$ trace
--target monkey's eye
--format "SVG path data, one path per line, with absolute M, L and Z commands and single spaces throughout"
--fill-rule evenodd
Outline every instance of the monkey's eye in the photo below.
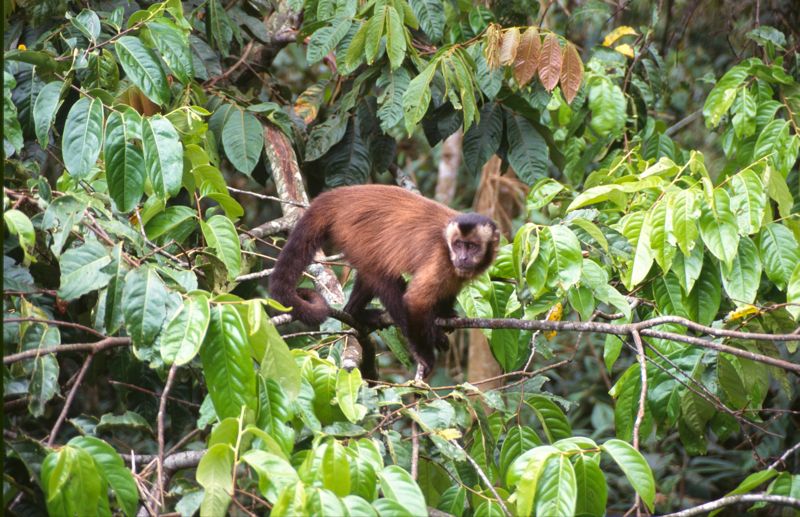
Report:
M 479 248 L 478 244 L 473 242 L 466 243 L 468 251 L 477 251 Z

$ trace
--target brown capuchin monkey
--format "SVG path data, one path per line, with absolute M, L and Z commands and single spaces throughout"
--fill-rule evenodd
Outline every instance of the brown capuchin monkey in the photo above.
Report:
M 313 289 L 297 289 L 296 285 L 307 265 L 311 263 L 316 252 L 327 242 L 340 250 L 357 272 L 354 287 L 344 310 L 366 326 L 375 327 L 381 311 L 364 309 L 376 295 L 407 339 L 414 358 L 422 368 L 423 377 L 427 377 L 434 364 L 434 347 L 447 349 L 448 342 L 444 332 L 434 324 L 435 317 L 452 317 L 456 297 L 464 283 L 485 271 L 495 258 L 499 239 L 499 230 L 491 219 L 475 213 L 462 214 L 446 206 L 395 186 L 363 185 L 338 188 L 320 195 L 313 201 L 290 235 L 270 276 L 269 288 L 272 298 L 291 308 L 293 318 L 310 325 L 318 325 L 328 317 L 330 309 L 323 297 Z M 413 275 L 407 286 L 403 274 Z

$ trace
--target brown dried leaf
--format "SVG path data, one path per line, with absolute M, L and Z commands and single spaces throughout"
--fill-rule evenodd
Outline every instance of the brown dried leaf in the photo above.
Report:
M 539 66 L 539 77 L 542 84 L 548 92 L 552 91 L 558 83 L 561 72 L 562 64 L 562 53 L 557 36 L 550 32 L 545 38 L 542 47 Z
M 487 64 L 490 70 L 494 70 L 498 68 L 500 64 L 500 46 L 502 38 L 502 34 L 498 25 L 494 24 L 490 24 L 486 32 L 485 43 L 485 56 Z
M 502 44 L 500 50 L 500 60 L 501 64 L 506 65 L 513 63 L 516 55 L 520 40 L 520 33 L 518 28 L 514 27 L 506 31 L 503 37 Z
M 535 75 L 540 57 L 541 43 L 537 29 L 534 27 L 529 27 L 523 34 L 514 61 L 514 76 L 520 87 L 526 85 L 531 79 Z
M 561 90 L 567 103 L 570 104 L 576 95 L 581 85 L 583 77 L 583 63 L 577 50 L 572 43 L 567 43 L 563 52 L 563 62 L 560 77 Z

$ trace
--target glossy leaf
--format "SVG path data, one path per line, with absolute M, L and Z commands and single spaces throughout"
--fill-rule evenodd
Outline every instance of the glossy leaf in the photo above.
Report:
M 427 511 L 424 498 L 420 489 L 409 473 L 397 465 L 391 465 L 383 469 L 380 475 L 380 485 L 385 497 L 398 503 L 412 515 L 426 515 Z
M 508 159 L 515 172 L 520 179 L 529 185 L 546 177 L 549 159 L 549 149 L 544 139 L 532 124 L 522 116 L 515 115 L 506 117 L 507 137 L 509 148 Z
M 234 452 L 229 444 L 219 443 L 210 447 L 200 460 L 196 473 L 197 482 L 203 487 L 205 491 L 200 510 L 201 515 L 215 516 L 225 516 L 232 497 L 234 489 L 233 469 L 234 457 Z
M 138 204 L 144 192 L 144 186 L 146 174 L 144 156 L 141 149 L 133 143 L 134 138 L 137 134 L 141 134 L 141 119 L 138 115 L 120 111 L 115 111 L 109 116 L 106 127 L 106 138 L 104 156 L 109 193 L 119 211 L 128 212 L 134 209 Z
M 710 252 L 729 268 L 736 253 L 739 237 L 736 219 L 731 210 L 731 201 L 727 191 L 717 188 L 714 192 L 713 207 L 703 203 L 699 224 L 701 238 Z
M 152 267 L 143 267 L 129 272 L 125 278 L 125 285 L 122 297 L 123 312 L 127 330 L 135 345 L 142 347 L 152 344 L 159 333 L 166 316 L 166 308 L 168 293 L 163 282 Z
M 241 250 L 238 235 L 232 222 L 226 216 L 216 215 L 211 217 L 208 221 L 200 221 L 201 230 L 209 248 L 215 249 L 216 255 L 225 265 L 228 272 L 228 278 L 232 280 L 240 274 L 241 268 Z
M 338 403 L 344 414 L 350 422 L 356 423 L 363 419 L 367 412 L 367 408 L 357 402 L 362 383 L 360 369 L 354 369 L 349 372 L 341 368 L 337 373 L 336 390 L 336 395 Z
M 148 177 L 157 195 L 162 198 L 168 198 L 177 194 L 181 187 L 181 180 L 183 172 L 183 147 L 177 132 L 169 120 L 159 115 L 143 119 L 142 125 L 143 147 L 143 154 Z
M 255 369 L 251 358 L 245 327 L 236 309 L 226 304 L 214 304 L 211 308 L 210 322 L 200 352 L 207 388 L 217 414 L 220 418 L 239 417 L 242 406 L 254 410 L 257 406 L 257 394 Z
M 795 268 L 800 260 L 800 247 L 791 231 L 784 225 L 777 223 L 771 223 L 763 228 L 760 234 L 759 249 L 766 274 L 769 279 L 777 285 L 779 289 L 784 290 Z
M 98 98 L 90 99 L 85 97 L 78 100 L 71 108 L 66 120 L 62 137 L 62 156 L 66 167 L 70 174 L 77 179 L 84 179 L 89 176 L 102 148 L 103 134 L 103 104 Z
M 601 446 L 601 450 L 610 455 L 613 460 L 619 465 L 629 482 L 652 513 L 654 507 L 655 493 L 655 483 L 652 472 L 644 457 L 628 443 L 618 439 L 610 439 Z
M 114 46 L 121 65 L 132 82 L 153 102 L 160 105 L 166 104 L 170 98 L 168 83 L 162 67 L 153 51 L 145 46 L 137 36 L 123 36 L 116 40 Z
M 722 282 L 726 292 L 731 300 L 738 306 L 752 304 L 755 300 L 761 278 L 762 266 L 757 248 L 750 238 L 745 236 L 740 239 L 737 252 L 733 259 L 730 269 L 722 268 Z
M 112 260 L 107 249 L 95 241 L 89 241 L 76 248 L 69 249 L 62 255 L 60 264 L 61 276 L 60 282 L 59 297 L 65 300 L 74 300 L 83 295 L 106 286 L 111 276 L 104 269 Z
M 731 208 L 736 218 L 740 235 L 749 235 L 759 230 L 767 202 L 766 188 L 757 174 L 751 169 L 747 169 L 731 177 L 730 183 L 732 191 L 731 200 Z
M 131 472 L 125 465 L 119 454 L 106 442 L 98 438 L 90 436 L 79 436 L 70 440 L 68 445 L 78 447 L 89 453 L 96 465 L 98 472 L 105 480 L 113 491 L 120 507 L 127 517 L 135 515 L 138 506 L 139 498 L 138 488 Z
M 345 36 L 350 28 L 352 21 L 345 18 L 332 19 L 331 25 L 316 30 L 311 36 L 308 46 L 306 60 L 309 65 L 313 64 L 321 60 L 331 52 Z
M 386 41 L 386 51 L 389 58 L 391 70 L 395 70 L 400 67 L 405 57 L 406 49 L 406 33 L 399 15 L 397 11 L 392 5 L 386 6 L 386 27 L 385 31 Z
M 83 515 L 88 508 L 99 513 L 102 503 L 106 496 L 106 486 L 91 455 L 81 448 L 67 445 L 47 455 L 41 466 L 41 485 L 46 497 L 47 510 L 50 515 Z M 106 513 L 111 514 L 107 507 L 109 503 L 105 500 Z
M 210 311 L 208 298 L 204 293 L 198 292 L 185 298 L 181 307 L 171 318 L 165 327 L 160 344 L 160 350 L 162 358 L 166 364 L 184 365 L 191 361 L 197 354 L 206 332 L 210 318 Z
M 575 515 L 576 500 L 578 493 L 574 468 L 569 458 L 563 455 L 554 455 L 547 462 L 536 493 L 535 510 L 537 515 L 559 516 L 568 517 Z
M 61 93 L 64 88 L 65 83 L 62 81 L 54 81 L 45 85 L 38 94 L 33 109 L 33 116 L 35 127 L 35 132 L 41 147 L 45 150 L 49 143 L 49 132 L 52 127 L 55 116 L 61 104 Z
M 162 17 L 147 23 L 148 37 L 149 42 L 158 50 L 167 65 L 181 83 L 188 84 L 194 75 L 193 62 L 188 39 L 181 29 L 168 19 Z

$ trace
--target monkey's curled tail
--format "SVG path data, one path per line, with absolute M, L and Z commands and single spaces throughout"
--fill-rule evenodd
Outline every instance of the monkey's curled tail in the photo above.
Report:
M 317 292 L 312 289 L 295 288 L 304 270 L 312 261 L 317 250 L 321 248 L 325 240 L 327 231 L 327 224 L 318 217 L 314 217 L 310 208 L 298 222 L 288 239 L 269 278 L 269 288 L 271 296 L 283 305 L 292 307 L 291 314 L 294 319 L 313 326 L 321 324 L 330 315 L 330 309 L 324 298 Z

